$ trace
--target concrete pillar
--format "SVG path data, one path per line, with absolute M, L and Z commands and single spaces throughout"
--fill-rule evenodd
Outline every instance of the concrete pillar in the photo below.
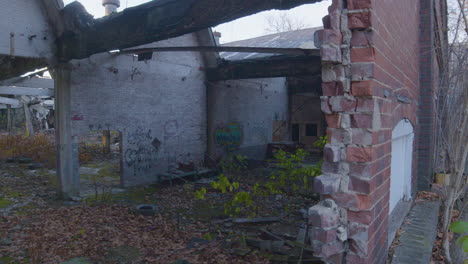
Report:
M 69 65 L 65 64 L 61 64 L 56 68 L 55 89 L 55 126 L 56 136 L 57 158 L 57 175 L 59 191 L 63 196 L 65 198 L 71 198 L 79 195 L 79 182 L 78 159 L 78 146 L 77 137 L 72 135 L 71 118 L 71 86 L 70 82 L 71 76 L 71 69 Z
M 110 130 L 105 130 L 102 132 L 102 136 L 103 152 L 105 154 L 109 154 L 111 152 L 110 145 Z
M 105 16 L 107 16 L 115 12 L 117 12 L 117 10 L 120 6 L 120 0 L 102 0 L 102 4 L 105 8 Z
M 33 137 L 34 135 L 34 130 L 31 117 L 31 113 L 28 104 L 28 102 L 24 102 L 23 105 L 24 109 L 25 121 L 25 129 L 26 127 L 25 135 L 29 137 Z
M 12 128 L 12 120 L 11 105 L 7 105 L 7 131 L 10 135 Z

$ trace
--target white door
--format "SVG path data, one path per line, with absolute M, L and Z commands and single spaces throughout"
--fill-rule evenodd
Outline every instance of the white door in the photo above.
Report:
M 408 119 L 402 119 L 392 131 L 392 150 L 391 167 L 390 190 L 389 212 L 390 214 L 401 199 L 407 200 L 411 198 L 412 161 L 413 143 L 414 138 L 413 127 Z

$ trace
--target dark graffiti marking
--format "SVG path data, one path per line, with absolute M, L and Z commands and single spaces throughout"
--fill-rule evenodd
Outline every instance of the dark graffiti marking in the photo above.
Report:
M 140 148 L 136 149 L 127 149 L 125 153 L 125 161 L 130 167 L 138 163 L 138 164 L 143 163 L 151 162 L 152 153 L 150 149 L 144 148 Z
M 216 144 L 223 147 L 228 151 L 233 151 L 239 147 L 242 141 L 242 138 L 243 134 L 241 129 L 239 125 L 234 123 L 229 125 L 225 128 L 220 128 L 216 129 L 214 135 L 214 139 Z
M 140 127 L 139 127 L 133 132 L 129 132 L 127 142 L 132 145 L 138 145 L 145 142 L 146 141 L 150 141 L 152 140 L 151 133 L 151 129 L 147 130 L 145 130 Z

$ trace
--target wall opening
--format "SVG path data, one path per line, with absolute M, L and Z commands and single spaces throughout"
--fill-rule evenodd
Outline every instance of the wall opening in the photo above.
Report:
M 402 119 L 392 131 L 392 146 L 390 190 L 389 213 L 395 208 L 399 201 L 404 200 L 408 200 L 411 198 L 412 168 L 413 146 L 414 136 L 413 127 L 408 119 Z
M 95 130 L 83 135 L 78 135 L 79 149 L 79 163 L 80 185 L 80 194 L 85 197 L 90 197 L 99 198 L 112 193 L 121 186 L 122 175 L 121 164 L 122 160 L 121 147 L 122 137 L 121 132 L 108 130 Z

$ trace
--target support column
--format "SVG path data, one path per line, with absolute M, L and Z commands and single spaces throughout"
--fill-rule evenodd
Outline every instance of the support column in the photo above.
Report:
M 110 130 L 103 130 L 102 135 L 103 153 L 105 154 L 109 154 L 111 152 L 110 143 Z
M 71 198 L 79 195 L 79 182 L 78 159 L 78 146 L 77 137 L 72 135 L 71 120 L 71 69 L 69 65 L 65 64 L 61 64 L 56 68 L 55 87 L 55 126 L 56 136 L 57 158 L 57 175 L 59 190 L 64 198 Z
M 11 134 L 12 128 L 12 120 L 11 105 L 7 105 L 7 131 L 10 135 Z
M 31 113 L 28 104 L 28 102 L 24 101 L 23 104 L 25 119 L 25 135 L 28 137 L 33 137 L 34 135 L 34 130 L 31 118 Z
M 370 264 L 385 263 L 387 252 L 387 240 L 388 212 L 391 135 L 386 124 L 382 124 L 388 113 L 388 100 L 382 96 L 381 88 L 374 74 L 376 66 L 373 43 L 366 42 L 371 39 L 372 29 L 370 17 L 372 10 L 371 1 L 360 1 L 368 5 L 359 9 L 349 10 L 356 1 L 334 0 L 329 10 L 329 15 L 324 18 L 324 29 L 315 34 L 316 46 L 321 47 L 322 71 L 322 111 L 326 114 L 328 142 L 324 149 L 324 161 L 322 169 L 323 174 L 315 179 L 314 190 L 321 193 L 323 201 L 309 210 L 310 236 L 315 255 L 324 259 L 327 263 Z M 367 33 L 363 39 L 357 37 Z

